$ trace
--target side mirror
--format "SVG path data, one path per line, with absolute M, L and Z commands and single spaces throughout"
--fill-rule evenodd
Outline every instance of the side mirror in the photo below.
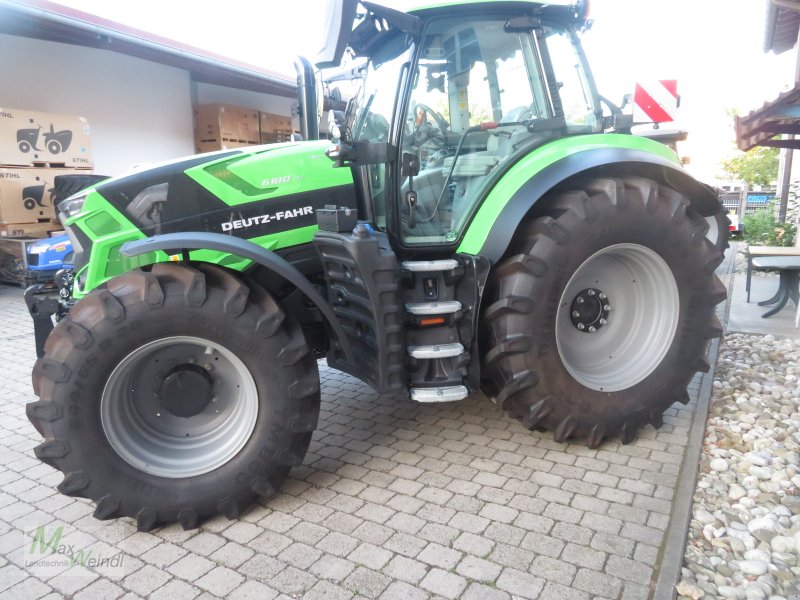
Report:
M 338 66 L 342 60 L 353 26 L 357 11 L 358 0 L 328 0 L 327 4 L 320 7 L 323 17 L 323 22 L 327 23 L 328 27 L 323 40 L 323 46 L 320 50 L 315 61 L 318 68 L 328 68 Z

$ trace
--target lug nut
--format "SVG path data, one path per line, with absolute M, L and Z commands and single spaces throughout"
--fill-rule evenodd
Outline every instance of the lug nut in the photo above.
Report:
M 609 311 L 611 310 L 611 306 L 607 304 L 603 306 L 604 310 L 608 312 Z
M 588 330 L 591 334 L 592 333 L 596 332 L 596 328 L 593 326 L 589 326 Z
M 600 325 L 605 325 L 607 324 L 607 320 L 602 318 L 599 321 Z
M 588 290 L 588 295 L 590 296 L 594 296 L 595 294 L 595 290 L 591 289 Z
M 581 323 L 580 322 L 577 326 L 577 327 L 579 330 L 583 330 L 585 329 L 585 325 Z
M 580 317 L 580 313 L 578 311 L 574 311 L 572 314 L 572 315 L 574 318 L 578 318 Z
M 599 295 L 599 298 L 603 300 L 604 300 L 608 297 L 607 296 L 606 294 L 601 292 Z
M 580 296 L 579 296 L 576 301 L 576 302 L 580 304 L 584 302 L 584 298 Z

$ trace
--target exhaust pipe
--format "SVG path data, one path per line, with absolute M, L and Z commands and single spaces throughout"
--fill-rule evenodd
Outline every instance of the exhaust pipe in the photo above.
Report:
M 299 56 L 294 59 L 294 65 L 297 72 L 297 98 L 299 105 L 299 115 L 300 129 L 304 140 L 314 140 L 319 139 L 319 117 L 317 113 L 317 103 L 316 80 L 313 66 L 307 58 Z

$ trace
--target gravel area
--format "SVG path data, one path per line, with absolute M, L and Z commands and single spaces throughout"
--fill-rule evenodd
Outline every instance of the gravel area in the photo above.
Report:
M 711 404 L 681 579 L 676 589 L 680 598 L 730 598 L 746 600 L 800 600 L 800 382 L 800 340 L 784 339 L 769 335 L 728 334 L 721 343 Z

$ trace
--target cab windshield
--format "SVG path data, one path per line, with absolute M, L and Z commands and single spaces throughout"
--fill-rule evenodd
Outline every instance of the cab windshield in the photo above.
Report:
M 566 135 L 597 132 L 600 125 L 592 92 L 572 32 L 566 28 L 544 27 L 521 31 L 508 27 L 508 15 L 497 16 L 489 15 L 466 15 L 432 21 L 426 28 L 411 78 L 410 100 L 401 137 L 400 153 L 417 155 L 421 171 L 415 178 L 401 181 L 400 196 L 401 237 L 406 245 L 450 244 L 459 239 L 495 174 L 536 146 Z M 416 203 L 404 202 L 410 191 L 415 193 Z

